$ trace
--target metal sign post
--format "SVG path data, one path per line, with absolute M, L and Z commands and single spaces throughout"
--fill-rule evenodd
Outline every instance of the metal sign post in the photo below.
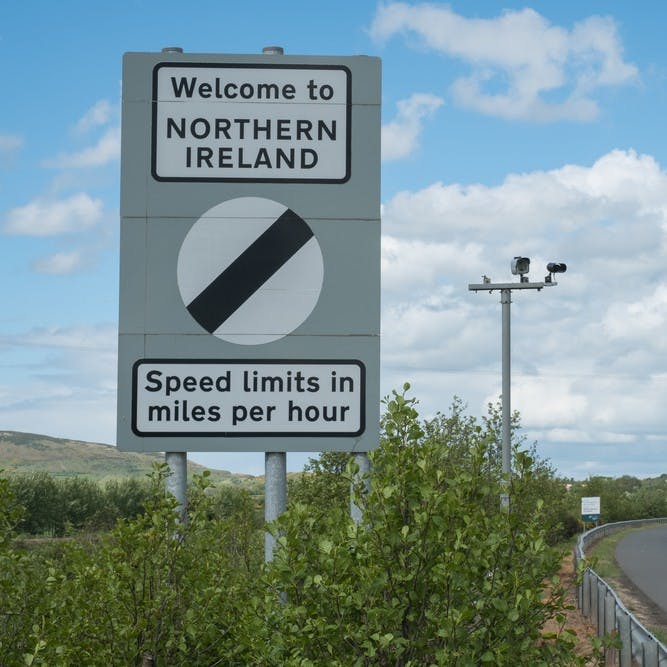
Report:
M 370 487 L 371 483 L 370 478 L 371 466 L 369 458 L 366 453 L 358 453 L 354 455 L 354 461 L 359 468 L 351 483 L 351 492 L 350 511 L 351 517 L 356 524 L 360 524 L 363 516 L 363 507 L 358 506 L 355 502 L 354 493 L 354 489 L 360 480 L 364 482 L 364 490 L 366 494 L 370 491 Z
M 187 502 L 187 452 L 166 452 L 165 457 L 165 461 L 169 469 L 169 473 L 166 479 L 166 490 L 177 499 L 181 520 L 186 520 Z

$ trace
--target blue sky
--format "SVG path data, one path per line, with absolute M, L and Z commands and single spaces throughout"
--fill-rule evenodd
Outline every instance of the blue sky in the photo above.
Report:
M 515 295 L 513 307 L 513 407 L 521 411 L 525 434 L 561 474 L 581 478 L 597 474 L 650 476 L 666 472 L 667 432 L 664 404 L 667 387 L 667 160 L 665 134 L 667 55 L 664 45 L 667 5 L 653 2 L 499 2 L 488 0 L 443 3 L 307 2 L 98 2 L 25 0 L 0 4 L 0 51 L 4 65 L 0 118 L 0 240 L 3 250 L 0 331 L 0 428 L 114 443 L 118 286 L 120 86 L 122 53 L 178 46 L 191 53 L 258 53 L 267 45 L 280 44 L 289 55 L 377 55 L 383 60 L 383 244 L 382 387 L 384 394 L 410 380 L 424 417 L 446 410 L 455 394 L 465 401 L 471 414 L 481 415 L 500 392 L 500 308 L 497 295 L 468 293 L 467 284 L 486 274 L 496 281 L 508 280 L 510 259 L 519 254 L 533 258 L 531 278 L 541 280 L 545 261 L 564 260 L 570 267 L 555 289 Z M 262 474 L 263 455 L 191 453 L 191 458 L 222 469 Z M 301 469 L 305 456 L 289 455 L 289 469 Z

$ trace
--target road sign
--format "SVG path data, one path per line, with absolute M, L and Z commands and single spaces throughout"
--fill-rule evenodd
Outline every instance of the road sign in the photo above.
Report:
M 132 428 L 136 435 L 187 435 L 192 437 L 277 435 L 297 437 L 319 435 L 359 436 L 364 430 L 364 367 L 360 362 L 304 360 L 275 361 L 237 360 L 232 361 L 202 360 L 179 361 L 145 359 L 135 363 L 133 377 L 134 392 L 136 397 Z
M 590 522 L 599 520 L 600 516 L 600 497 L 582 497 L 581 502 L 581 510 L 582 520 Z
M 185 237 L 178 258 L 177 276 L 179 289 L 185 306 L 195 320 L 207 331 L 229 342 L 247 345 L 255 345 L 277 340 L 292 332 L 310 315 L 318 300 L 323 282 L 323 263 L 320 247 L 309 225 L 294 212 L 279 203 L 256 197 L 244 197 L 223 202 L 209 210 L 194 224 Z
M 118 385 L 118 447 L 138 451 L 366 451 L 376 446 L 379 411 L 380 234 L 379 187 L 380 123 L 380 60 L 361 56 L 336 58 L 271 55 L 211 55 L 168 53 L 131 53 L 124 56 L 121 170 L 121 252 Z
M 186 63 L 159 63 L 153 70 L 152 172 L 156 180 L 274 180 L 344 182 L 349 177 L 350 157 L 350 71 L 346 66 L 242 63 Z

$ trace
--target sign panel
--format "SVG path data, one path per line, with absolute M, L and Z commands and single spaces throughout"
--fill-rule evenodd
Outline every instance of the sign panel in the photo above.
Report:
M 597 521 L 600 517 L 600 497 L 582 497 L 581 502 L 581 512 L 583 521 Z
M 124 55 L 121 160 L 120 298 L 118 356 L 118 448 L 129 451 L 368 451 L 378 445 L 380 355 L 380 62 L 377 58 L 269 55 L 169 53 L 129 53 Z
M 332 361 L 172 360 L 141 360 L 135 363 L 133 378 L 133 430 L 137 435 L 242 436 L 265 435 L 298 436 L 358 436 L 364 431 L 364 366 L 356 361 Z
M 158 180 L 186 180 L 215 181 L 238 180 L 343 182 L 349 178 L 350 156 L 350 70 L 343 66 L 315 66 L 193 63 L 175 64 L 165 63 L 155 67 L 153 74 L 153 114 L 152 158 L 153 176 Z
M 321 249 L 309 225 L 295 213 L 283 205 L 263 198 L 245 197 L 223 202 L 205 213 L 189 230 L 179 252 L 177 271 L 179 289 L 185 306 L 195 320 L 209 332 L 226 341 L 246 345 L 255 345 L 277 340 L 290 333 L 306 320 L 318 301 L 323 281 L 323 263 Z

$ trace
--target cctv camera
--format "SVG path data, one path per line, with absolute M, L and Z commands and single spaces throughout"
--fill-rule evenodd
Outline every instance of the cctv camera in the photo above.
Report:
M 530 264 L 530 259 L 526 257 L 514 257 L 511 263 L 511 271 L 513 275 L 518 275 L 522 276 L 528 273 Z
M 547 271 L 550 273 L 562 273 L 566 272 L 567 268 L 566 263 L 561 263 L 551 262 L 547 264 Z

